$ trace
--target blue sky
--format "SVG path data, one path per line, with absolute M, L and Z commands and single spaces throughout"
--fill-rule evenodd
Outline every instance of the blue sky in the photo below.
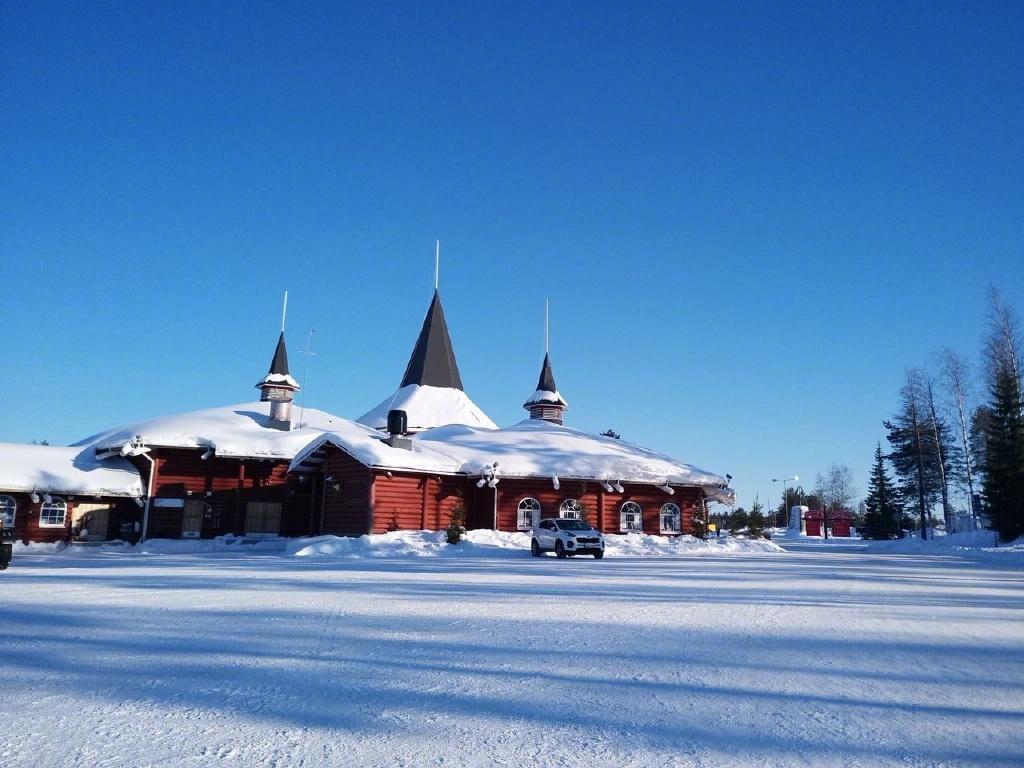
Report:
M 7 376 L 0 440 L 69 442 L 117 423 L 251 399 L 273 351 L 282 289 L 290 290 L 289 341 L 295 370 L 306 327 L 319 329 L 306 386 L 309 405 L 355 418 L 395 389 L 432 292 L 434 238 L 442 239 L 442 293 L 467 392 L 499 423 L 519 421 L 541 365 L 543 298 L 552 301 L 552 355 L 557 382 L 572 406 L 567 423 L 593 431 L 613 427 L 630 439 L 734 477 L 742 504 L 769 491 L 771 476 L 812 476 L 834 461 L 850 464 L 860 489 L 906 368 L 947 344 L 975 356 L 984 330 L 986 285 L 995 284 L 1024 312 L 1024 22 L 1014 4 L 709 5 L 560 3 L 351 4 L 80 4 L 4 4 L 0 10 L 0 271 L 6 302 L 0 325 Z

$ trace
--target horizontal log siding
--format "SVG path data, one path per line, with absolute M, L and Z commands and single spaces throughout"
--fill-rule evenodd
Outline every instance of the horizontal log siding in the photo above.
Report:
M 586 510 L 586 518 L 594 526 L 598 526 L 598 498 L 600 486 L 595 482 L 587 482 L 568 480 L 561 481 L 559 490 L 555 491 L 550 478 L 531 478 L 521 479 L 504 478 L 499 482 L 498 513 L 498 529 L 505 531 L 518 531 L 517 519 L 519 502 L 526 497 L 532 497 L 538 500 L 541 506 L 541 517 L 558 517 L 560 504 L 568 499 L 576 499 L 582 503 Z M 493 505 L 493 499 L 491 489 L 485 487 L 483 496 Z M 493 527 L 489 519 L 486 524 L 479 526 L 487 528 Z
M 422 476 L 393 474 L 391 478 L 384 474 L 376 474 L 374 478 L 374 503 L 372 532 L 379 533 L 397 529 L 416 530 L 420 529 L 423 503 L 423 484 L 427 479 Z
M 40 513 L 43 501 L 33 504 L 31 500 L 31 494 L 24 493 L 0 491 L 4 495 L 10 496 L 15 499 L 16 507 L 14 526 L 14 538 L 26 542 L 47 542 L 70 541 L 72 533 L 71 522 L 74 503 L 73 497 L 60 496 L 67 504 L 67 509 L 64 526 L 57 528 L 39 526 Z M 44 494 L 40 490 L 39 497 Z
M 212 457 L 205 460 L 201 458 L 206 449 L 157 448 L 152 451 L 157 468 L 154 498 L 202 499 L 209 507 L 208 514 L 204 514 L 201 536 L 205 538 L 232 533 L 242 535 L 245 531 L 246 505 L 250 502 L 280 502 L 282 506 L 280 535 L 285 536 L 300 536 L 312 533 L 310 507 L 311 480 L 302 483 L 297 476 L 289 477 L 287 471 L 289 462 L 284 461 Z M 181 538 L 183 509 L 151 506 L 148 534 L 151 538 Z M 148 461 L 137 464 L 145 474 L 149 470 Z
M 559 490 L 554 490 L 550 478 L 511 479 L 506 477 L 499 483 L 499 529 L 505 531 L 518 531 L 518 504 L 524 497 L 534 497 L 541 503 L 541 517 L 558 517 L 560 504 L 567 499 L 574 498 L 580 501 L 587 510 L 587 519 L 594 527 L 599 527 L 599 505 L 602 495 L 604 508 L 602 533 L 620 533 L 620 513 L 622 504 L 629 500 L 638 503 L 643 511 L 643 531 L 648 534 L 660 535 L 660 511 L 663 504 L 671 502 L 679 505 L 682 515 L 682 526 L 685 533 L 692 533 L 692 519 L 694 506 L 700 497 L 700 489 L 676 487 L 674 495 L 670 495 L 652 486 L 625 484 L 624 493 L 606 492 L 597 481 L 561 481 Z M 482 514 L 475 519 L 478 527 L 491 527 L 491 522 Z M 485 488 L 483 495 L 489 503 L 493 503 L 490 489 Z
M 471 516 L 475 494 L 470 493 L 468 480 L 462 477 L 442 476 L 392 472 L 376 472 L 374 482 L 375 493 L 374 498 L 373 533 L 381 533 L 393 530 L 441 530 L 449 525 L 452 513 L 461 499 L 466 511 L 468 521 Z
M 332 477 L 332 481 L 322 486 L 323 495 L 320 505 L 322 513 L 322 533 L 338 535 L 361 535 L 368 532 L 370 486 L 372 475 L 368 468 L 341 450 L 331 447 L 328 451 L 321 475 L 317 476 L 317 482 L 323 483 L 323 478 Z M 338 490 L 334 489 L 333 484 L 338 484 Z

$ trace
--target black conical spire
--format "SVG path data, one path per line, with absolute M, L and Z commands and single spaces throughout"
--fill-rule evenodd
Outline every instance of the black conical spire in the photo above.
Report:
M 557 387 L 553 375 L 549 356 L 546 352 L 536 390 L 557 393 Z
M 289 375 L 289 370 L 287 352 L 284 332 L 282 331 L 280 335 L 270 367 L 269 374 L 276 374 Z
M 298 382 L 290 375 L 284 331 L 280 335 L 268 373 L 255 386 L 261 390 L 261 401 L 286 400 L 290 401 L 294 392 L 300 389 Z
M 400 386 L 404 387 L 412 384 L 451 388 L 464 390 L 451 342 L 439 293 L 436 289 Z
M 529 411 L 531 419 L 539 419 L 556 423 L 562 425 L 564 412 L 568 406 L 557 389 L 554 378 L 549 356 L 546 352 L 536 390 L 523 406 Z

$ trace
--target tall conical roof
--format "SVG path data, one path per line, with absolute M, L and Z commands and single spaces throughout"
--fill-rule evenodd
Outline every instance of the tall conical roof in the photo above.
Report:
M 287 375 L 290 373 L 288 365 L 288 359 L 284 332 L 282 331 L 279 338 L 271 364 L 269 371 L 270 374 L 278 374 Z
M 537 386 L 538 391 L 558 392 L 551 367 L 549 354 L 546 352 Z
M 463 386 L 448 330 L 439 293 L 436 289 L 400 386 L 405 387 L 412 384 L 451 388 L 461 390 Z
M 262 390 L 261 400 L 265 401 L 279 395 L 300 389 L 298 382 L 290 375 L 284 331 L 279 337 L 268 373 L 255 386 Z

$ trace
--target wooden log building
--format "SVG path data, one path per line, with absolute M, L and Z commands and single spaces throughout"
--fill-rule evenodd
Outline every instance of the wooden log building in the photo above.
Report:
M 107 431 L 48 454 L 31 451 L 37 446 L 0 446 L 0 452 L 19 453 L 28 471 L 0 475 L 0 518 L 24 540 L 75 539 L 81 532 L 80 518 L 69 512 L 60 525 L 40 525 L 43 497 L 66 496 L 72 509 L 85 495 L 96 508 L 108 508 L 105 524 L 86 521 L 87 538 L 208 538 L 228 534 L 258 538 L 328 534 L 356 535 L 402 529 L 439 529 L 447 526 L 455 509 L 462 507 L 468 527 L 526 531 L 542 517 L 582 517 L 602 531 L 676 535 L 690 531 L 693 512 L 711 500 L 726 500 L 732 495 L 725 478 L 620 440 L 574 430 L 563 424 L 568 404 L 556 387 L 549 355 L 545 354 L 535 392 L 524 403 L 529 419 L 500 429 L 464 392 L 439 294 L 435 292 L 398 390 L 355 421 L 306 407 L 299 422 L 291 404 L 300 384 L 290 375 L 284 333 L 278 340 L 268 373 L 257 384 L 261 401 L 159 418 Z M 95 479 L 76 490 L 51 480 L 59 475 L 43 466 L 61 462 Z M 115 472 L 119 483 L 99 476 Z M 48 508 L 46 520 L 56 521 L 57 514 Z

